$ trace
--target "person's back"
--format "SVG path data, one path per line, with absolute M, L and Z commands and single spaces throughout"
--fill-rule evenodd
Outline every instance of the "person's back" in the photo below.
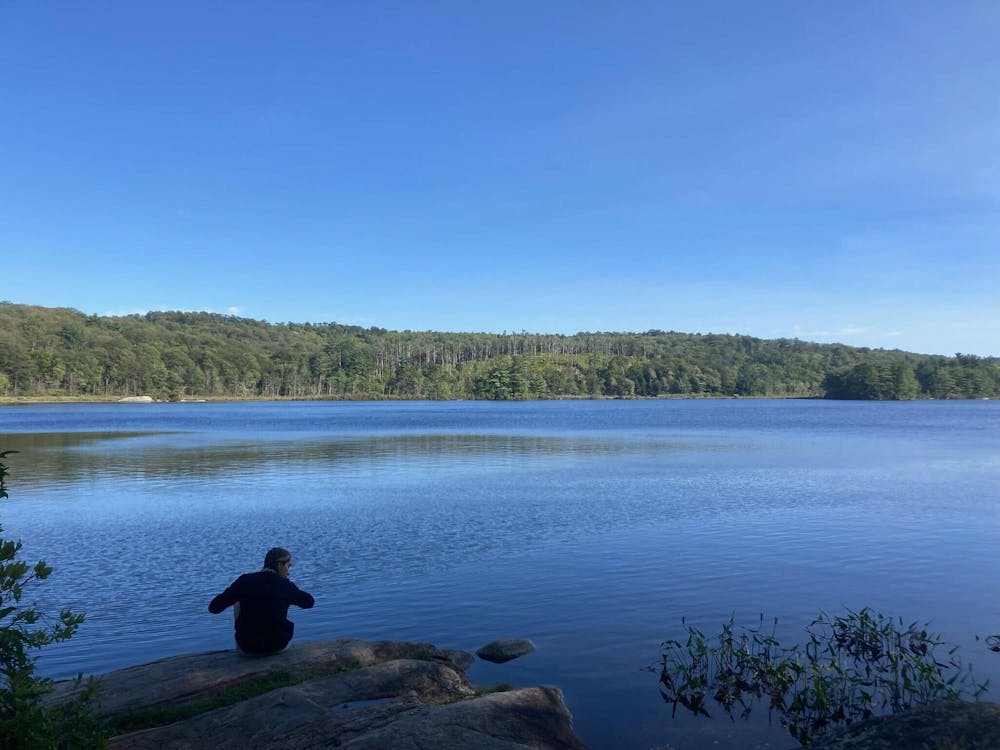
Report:
M 282 548 L 274 548 L 266 554 L 264 569 L 258 572 L 241 575 L 223 592 L 214 598 L 209 605 L 209 611 L 217 615 L 229 606 L 235 606 L 235 640 L 241 651 L 252 654 L 266 654 L 284 650 L 294 634 L 294 624 L 286 618 L 289 605 L 307 608 L 314 606 L 314 598 L 309 594 L 300 590 L 288 578 L 292 555 Z

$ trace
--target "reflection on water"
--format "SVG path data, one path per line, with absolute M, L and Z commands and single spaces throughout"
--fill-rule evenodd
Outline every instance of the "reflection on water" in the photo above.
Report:
M 123 432 L 102 431 L 66 433 L 53 432 L 37 433 L 10 433 L 3 436 L 3 450 L 16 451 L 20 456 L 10 458 L 12 477 L 16 476 L 19 487 L 25 488 L 51 482 L 71 484 L 81 480 L 92 480 L 117 449 L 113 442 L 127 443 L 132 439 L 158 435 L 154 432 Z M 94 447 L 98 452 L 92 454 L 80 453 Z M 17 470 L 19 466 L 31 466 L 31 471 Z
M 1000 621 L 1000 584 L 985 576 L 1000 552 L 997 493 L 1000 476 L 1000 410 L 994 403 L 832 404 L 821 402 L 677 402 L 256 404 L 53 406 L 0 409 L 0 450 L 21 450 L 11 458 L 11 499 L 0 506 L 4 527 L 22 539 L 28 556 L 46 558 L 57 571 L 37 594 L 43 603 L 87 609 L 89 619 L 77 637 L 43 655 L 42 669 L 53 676 L 105 670 L 185 651 L 228 647 L 232 622 L 207 614 L 207 601 L 240 573 L 258 567 L 264 550 L 276 544 L 293 549 L 296 580 L 318 598 L 316 609 L 294 614 L 299 638 L 345 637 L 425 639 L 472 650 L 495 637 L 530 637 L 539 651 L 507 665 L 476 665 L 471 676 L 480 682 L 555 683 L 564 689 L 581 735 L 595 747 L 787 746 L 780 729 L 672 721 L 645 666 L 658 659 L 660 641 L 676 635 L 682 615 L 710 630 L 736 613 L 773 612 L 798 629 L 818 611 L 867 605 L 911 619 L 931 619 L 946 638 L 974 650 L 974 635 Z M 1000 675 L 1000 657 L 967 654 L 981 676 Z
M 637 450 L 633 447 L 596 440 L 533 436 L 457 434 L 392 435 L 376 438 L 275 439 L 247 442 L 245 437 L 221 443 L 213 436 L 184 433 L 102 432 L 80 432 L 72 433 L 14 433 L 4 437 L 5 450 L 19 451 L 32 469 L 23 479 L 24 487 L 52 483 L 73 484 L 82 480 L 140 477 L 151 482 L 189 478 L 206 479 L 267 473 L 330 472 L 336 475 L 371 471 L 398 472 L 418 464 L 431 469 L 479 470 L 495 468 L 512 461 L 546 461 L 556 457 L 576 460 L 598 455 L 619 455 Z M 657 450 L 706 450 L 710 445 L 658 442 Z

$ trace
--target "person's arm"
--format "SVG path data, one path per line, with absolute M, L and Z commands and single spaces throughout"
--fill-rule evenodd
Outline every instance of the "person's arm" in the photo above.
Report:
M 313 607 L 315 603 L 314 597 L 310 594 L 301 590 L 292 582 L 288 581 L 290 591 L 289 602 L 304 609 L 308 609 Z
M 236 591 L 236 581 L 221 593 L 212 599 L 208 606 L 209 612 L 216 614 L 220 613 L 230 606 L 238 603 L 239 597 Z

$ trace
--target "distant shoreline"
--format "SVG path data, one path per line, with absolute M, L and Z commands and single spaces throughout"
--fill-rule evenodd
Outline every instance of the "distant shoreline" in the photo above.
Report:
M 5 334 L 0 375 L 0 403 L 114 402 L 122 396 L 139 398 L 241 401 L 270 400 L 284 393 L 288 400 L 542 400 L 630 398 L 824 398 L 850 400 L 908 400 L 914 398 L 1000 398 L 1000 357 L 926 355 L 896 350 L 872 350 L 842 345 L 724 334 L 689 334 L 652 329 L 642 333 L 500 334 L 394 331 L 329 324 L 278 324 L 204 313 L 158 313 L 120 318 L 87 316 L 73 310 L 30 307 L 0 302 L 0 330 Z
M 493 399 L 442 399 L 416 398 L 411 396 L 367 395 L 362 397 L 321 397 L 317 398 L 299 397 L 245 397 L 223 396 L 194 396 L 176 401 L 161 400 L 152 402 L 158 404 L 209 403 L 292 402 L 362 402 L 385 401 L 454 402 L 499 402 Z M 639 401 L 662 400 L 827 400 L 820 396 L 809 395 L 787 396 L 749 396 L 702 394 L 669 394 L 656 396 L 619 396 L 607 395 L 585 396 L 568 395 L 543 398 L 509 399 L 508 402 L 545 401 Z M 40 404 L 119 403 L 122 396 L 0 396 L 0 406 Z

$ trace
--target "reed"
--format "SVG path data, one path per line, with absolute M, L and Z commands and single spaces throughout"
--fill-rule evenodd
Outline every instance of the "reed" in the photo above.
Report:
M 687 634 L 684 639 L 664 641 L 659 686 L 663 700 L 699 715 L 710 716 L 709 707 L 718 706 L 731 718 L 748 718 L 754 706 L 763 703 L 802 746 L 829 729 L 876 716 L 890 714 L 932 701 L 980 697 L 989 681 L 977 682 L 971 667 L 962 665 L 957 646 L 950 646 L 924 624 L 910 623 L 865 608 L 835 617 L 822 612 L 806 628 L 805 645 L 783 646 L 775 636 L 778 618 L 765 624 L 764 616 L 752 627 L 737 626 L 734 615 L 713 637 L 681 620 Z

